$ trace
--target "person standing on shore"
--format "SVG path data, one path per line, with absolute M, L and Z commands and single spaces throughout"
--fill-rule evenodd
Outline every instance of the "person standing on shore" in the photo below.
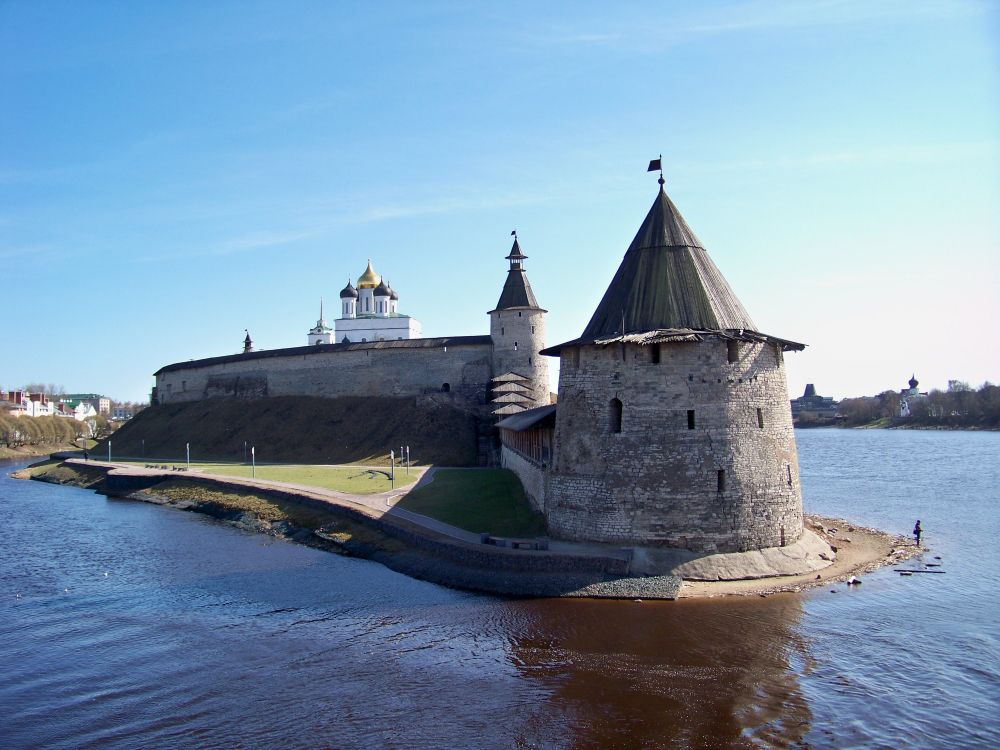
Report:
M 914 526 L 913 533 L 914 537 L 916 546 L 920 546 L 922 530 L 919 518 Z

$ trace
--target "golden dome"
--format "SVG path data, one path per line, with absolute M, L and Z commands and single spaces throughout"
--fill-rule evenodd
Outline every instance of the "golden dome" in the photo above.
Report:
M 381 281 L 381 277 L 373 271 L 370 258 L 369 259 L 366 271 L 358 278 L 357 289 L 373 288 L 377 287 Z

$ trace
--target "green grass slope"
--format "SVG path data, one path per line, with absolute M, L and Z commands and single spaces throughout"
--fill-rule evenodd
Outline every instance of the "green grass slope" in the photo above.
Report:
M 419 403 L 413 398 L 358 397 L 333 399 L 291 396 L 251 400 L 217 399 L 152 407 L 141 412 L 112 435 L 112 456 L 184 459 L 186 442 L 191 444 L 191 460 L 243 461 L 245 444 L 255 446 L 257 462 L 322 463 L 360 463 L 386 461 L 390 450 L 398 451 L 400 445 L 409 445 L 412 463 L 463 466 L 476 464 L 476 419 L 471 415 L 446 406 Z M 91 451 L 95 458 L 104 456 L 108 448 L 105 440 Z
M 533 537 L 546 534 L 545 518 L 532 509 L 524 494 L 520 479 L 508 469 L 483 469 L 474 471 L 448 470 L 438 471 L 431 482 L 410 492 L 398 502 L 397 507 L 428 516 L 475 533 L 486 532 L 499 536 Z

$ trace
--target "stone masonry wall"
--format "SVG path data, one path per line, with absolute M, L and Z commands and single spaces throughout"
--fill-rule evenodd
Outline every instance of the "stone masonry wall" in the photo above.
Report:
M 490 314 L 491 327 L 490 332 L 494 345 L 493 356 L 495 375 L 515 372 L 529 378 L 530 384 L 531 408 L 549 405 L 550 388 L 548 374 L 548 358 L 538 353 L 545 347 L 545 311 L 535 308 L 511 308 L 495 311 Z
M 520 480 L 527 498 L 534 509 L 544 513 L 545 502 L 546 473 L 540 465 L 506 446 L 501 446 L 501 465 L 515 473 Z
M 730 362 L 726 340 L 712 339 L 701 342 L 661 344 L 659 362 L 654 361 L 653 347 L 617 344 L 563 349 L 556 428 L 556 448 L 545 505 L 550 532 L 560 538 L 670 546 L 702 551 L 738 551 L 790 544 L 802 533 L 801 499 L 796 452 L 781 351 L 773 344 L 739 342 L 736 362 Z M 612 399 L 621 400 L 621 432 L 614 432 Z M 693 429 L 689 429 L 689 410 L 693 411 Z
M 421 348 L 369 349 L 329 352 L 313 352 L 262 359 L 239 360 L 167 371 L 157 375 L 157 393 L 161 404 L 215 397 L 248 397 L 302 395 L 335 398 L 345 396 L 407 396 L 437 393 L 459 408 L 474 411 L 484 403 L 491 376 L 490 344 L 474 344 Z

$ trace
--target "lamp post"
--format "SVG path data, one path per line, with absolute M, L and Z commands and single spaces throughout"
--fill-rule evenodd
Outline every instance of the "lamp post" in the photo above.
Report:
M 251 459 L 252 467 L 252 478 L 255 478 L 255 447 L 252 446 L 250 450 Z
M 393 451 L 390 451 L 390 479 L 391 489 L 394 488 L 394 476 L 395 456 Z
M 111 460 L 111 441 L 109 438 L 107 446 L 108 452 L 108 461 L 110 464 Z
M 408 444 L 406 447 L 406 472 L 408 476 L 410 465 L 410 450 Z
M 190 471 L 190 443 L 186 443 L 186 469 Z

